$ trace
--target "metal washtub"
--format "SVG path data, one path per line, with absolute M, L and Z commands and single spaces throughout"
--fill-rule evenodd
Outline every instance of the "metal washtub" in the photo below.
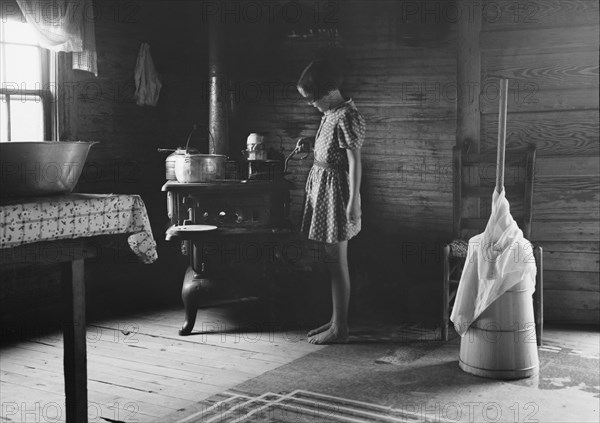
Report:
M 90 149 L 97 142 L 35 141 L 24 141 L 20 142 L 0 142 L 0 198 L 63 194 L 72 192 L 79 179 Z

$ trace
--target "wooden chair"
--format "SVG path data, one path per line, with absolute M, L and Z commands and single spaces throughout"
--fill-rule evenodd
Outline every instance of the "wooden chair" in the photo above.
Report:
M 468 152 L 468 146 L 464 147 L 455 146 L 453 150 L 453 166 L 455 170 L 455 177 L 453 183 L 453 241 L 443 247 L 443 273 L 442 310 L 441 323 L 443 340 L 448 340 L 449 318 L 467 253 L 468 242 L 469 238 L 484 231 L 491 211 L 491 201 L 495 184 L 496 154 L 473 154 Z M 526 239 L 530 239 L 531 231 L 535 160 L 536 155 L 535 146 L 531 147 L 523 151 L 507 152 L 505 158 L 505 192 L 510 205 L 512 217 L 516 220 Z M 543 317 L 543 267 L 542 248 L 534 245 L 533 253 L 537 267 L 536 286 L 533 298 L 536 327 L 537 344 L 542 345 Z

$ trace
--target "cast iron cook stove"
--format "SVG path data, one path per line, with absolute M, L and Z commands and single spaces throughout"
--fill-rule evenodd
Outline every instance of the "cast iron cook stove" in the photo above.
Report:
M 203 264 L 208 260 L 203 247 L 207 240 L 222 240 L 233 237 L 244 237 L 252 239 L 285 235 L 290 233 L 288 220 L 289 200 L 288 182 L 283 179 L 284 170 L 277 171 L 278 161 L 267 160 L 253 163 L 252 170 L 256 179 L 249 178 L 246 167 L 246 175 L 237 175 L 239 179 L 221 180 L 198 183 L 180 183 L 170 179 L 161 190 L 167 192 L 168 212 L 172 227 L 167 230 L 166 239 L 183 240 L 184 250 L 190 258 L 190 264 L 184 278 L 182 297 L 185 308 L 185 320 L 179 335 L 188 335 L 192 331 L 204 284 L 209 285 L 210 279 L 204 271 Z M 229 156 L 230 149 L 228 116 L 230 103 L 227 67 L 229 53 L 227 49 L 227 26 L 214 14 L 208 17 L 208 77 L 209 87 L 208 110 L 208 154 Z M 177 227 L 191 224 L 218 226 L 214 231 L 185 231 Z
M 170 179 L 161 189 L 167 193 L 168 215 L 172 226 L 166 231 L 166 239 L 183 241 L 182 252 L 190 257 L 190 264 L 185 274 L 182 290 L 182 298 L 185 308 L 185 321 L 179 332 L 181 336 L 189 335 L 194 327 L 197 311 L 204 293 L 210 288 L 211 280 L 204 269 L 207 256 L 206 245 L 210 244 L 213 248 L 225 245 L 226 240 L 237 239 L 254 239 L 286 235 L 290 233 L 288 217 L 289 205 L 289 195 L 288 182 L 280 178 L 272 180 L 228 180 L 199 183 L 179 183 Z M 208 231 L 198 230 L 188 231 L 189 225 L 215 225 L 217 229 Z

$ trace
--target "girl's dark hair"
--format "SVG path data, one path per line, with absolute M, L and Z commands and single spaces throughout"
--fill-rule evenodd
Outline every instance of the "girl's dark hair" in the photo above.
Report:
M 297 87 L 302 89 L 314 100 L 320 99 L 330 92 L 339 88 L 344 80 L 340 68 L 335 64 L 328 60 L 317 60 L 310 63 L 303 71 L 297 83 Z

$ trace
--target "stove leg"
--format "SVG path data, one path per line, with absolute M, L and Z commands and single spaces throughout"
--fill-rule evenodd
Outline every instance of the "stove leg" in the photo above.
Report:
M 185 320 L 182 327 L 179 331 L 179 336 L 186 336 L 190 334 L 194 326 L 200 301 L 202 287 L 201 286 L 201 279 L 194 279 L 194 272 L 190 265 L 185 274 L 182 290 L 182 298 L 185 309 Z

